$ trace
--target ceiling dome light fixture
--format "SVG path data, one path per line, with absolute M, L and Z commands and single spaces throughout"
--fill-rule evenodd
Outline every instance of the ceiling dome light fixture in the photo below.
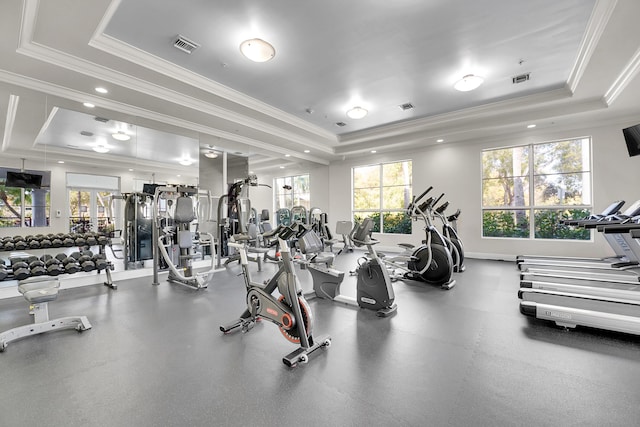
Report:
M 108 90 L 106 88 L 102 87 L 96 87 L 94 90 L 99 93 L 103 94 L 107 94 L 108 92 Z
M 189 158 L 186 158 L 179 160 L 179 163 L 184 166 L 189 166 L 193 164 L 193 160 Z
M 106 153 L 110 151 L 110 148 L 105 144 L 98 144 L 93 147 L 93 150 L 98 153 L 102 153 L 100 154 Z
M 347 116 L 352 119 L 361 119 L 363 118 L 368 114 L 368 110 L 365 109 L 359 106 L 356 106 L 346 112 Z
M 263 40 L 258 38 L 246 40 L 240 44 L 240 50 L 243 55 L 252 61 L 257 62 L 265 62 L 271 60 L 275 55 L 275 50 L 273 46 L 267 42 Z
M 211 150 L 204 153 L 204 155 L 205 157 L 213 159 L 217 158 L 219 155 L 220 154 L 215 151 Z
M 464 92 L 473 90 L 479 87 L 483 82 L 484 78 L 472 74 L 468 74 L 454 84 L 454 88 L 459 91 L 463 91 Z
M 127 141 L 131 139 L 131 137 L 127 134 L 122 131 L 117 131 L 119 132 L 114 133 L 110 136 L 113 136 L 111 137 L 119 141 Z

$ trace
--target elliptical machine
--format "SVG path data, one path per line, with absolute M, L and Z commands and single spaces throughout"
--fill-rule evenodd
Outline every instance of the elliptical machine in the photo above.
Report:
M 246 303 L 247 308 L 238 319 L 226 325 L 220 326 L 220 330 L 225 334 L 239 329 L 246 333 L 253 328 L 259 319 L 265 319 L 277 325 L 281 333 L 288 341 L 301 345 L 297 349 L 283 357 L 283 363 L 289 367 L 294 367 L 299 363 L 307 363 L 310 354 L 321 348 L 331 346 L 331 340 L 328 336 L 315 340 L 312 334 L 313 326 L 313 316 L 310 308 L 297 281 L 294 267 L 287 241 L 294 237 L 300 237 L 307 229 L 296 224 L 289 226 L 283 226 L 278 233 L 280 248 L 280 254 L 279 269 L 271 279 L 263 285 L 252 281 L 248 267 L 247 245 L 248 235 L 233 235 L 227 244 L 239 251 L 243 276 L 247 291 Z M 272 295 L 277 288 L 280 297 Z
M 448 290 L 454 287 L 457 282 L 452 278 L 453 272 L 453 260 L 446 239 L 433 224 L 431 218 L 431 211 L 442 196 L 436 200 L 431 197 L 418 206 L 418 202 L 434 187 L 430 187 L 417 197 L 414 196 L 407 208 L 407 214 L 415 220 L 420 219 L 425 222 L 425 228 L 426 238 L 421 246 L 416 247 L 410 244 L 400 244 L 406 252 L 394 257 L 382 257 L 383 262 L 392 269 L 398 269 L 405 272 L 400 278 L 423 281 L 430 284 L 438 285 L 442 288 Z
M 454 214 L 447 217 L 444 214 L 449 205 L 448 200 L 441 205 L 433 210 L 434 216 L 438 217 L 442 223 L 442 234 L 449 244 L 448 246 L 451 252 L 454 272 L 464 272 L 466 268 L 464 264 L 464 249 L 462 241 L 459 237 L 456 227 L 448 221 L 452 220 L 454 225 L 461 212 L 459 208 Z

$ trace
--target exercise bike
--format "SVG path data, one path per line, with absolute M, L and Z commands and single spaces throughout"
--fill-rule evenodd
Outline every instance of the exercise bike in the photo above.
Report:
M 248 266 L 247 245 L 248 235 L 235 235 L 229 240 L 228 245 L 238 250 L 245 284 L 247 289 L 247 308 L 238 319 L 227 325 L 220 326 L 220 330 L 225 334 L 239 329 L 245 332 L 251 330 L 259 319 L 265 319 L 277 325 L 283 336 L 289 341 L 301 346 L 282 358 L 283 363 L 289 367 L 294 367 L 299 363 L 307 363 L 310 354 L 321 348 L 331 346 L 331 340 L 328 336 L 315 340 L 312 334 L 313 326 L 313 316 L 310 308 L 297 281 L 289 247 L 287 241 L 293 237 L 301 237 L 307 230 L 295 224 L 289 226 L 283 226 L 278 234 L 280 249 L 279 269 L 273 277 L 264 284 L 252 282 Z M 272 295 L 277 288 L 280 297 Z
M 406 279 L 423 281 L 430 284 L 438 285 L 442 288 L 448 290 L 454 287 L 457 282 L 452 278 L 453 272 L 453 261 L 447 240 L 432 223 L 432 210 L 434 205 L 438 203 L 443 194 L 437 200 L 430 197 L 418 206 L 418 202 L 434 187 L 430 187 L 419 196 L 413 198 L 407 209 L 407 214 L 414 219 L 422 219 L 425 223 L 426 238 L 421 246 L 417 247 L 410 244 L 399 244 L 406 252 L 393 257 L 382 256 L 381 260 L 393 271 L 398 270 L 405 272 L 401 275 L 393 275 L 393 279 Z
M 367 218 L 354 228 L 351 239 L 357 246 L 367 245 L 368 251 L 368 257 L 360 257 L 357 271 L 356 299 L 341 294 L 340 287 L 344 277 L 344 273 L 330 267 L 336 254 L 321 252 L 324 246 L 322 241 L 312 229 L 298 240 L 298 245 L 305 256 L 309 257 L 304 264 L 311 274 L 313 282 L 313 291 L 305 295 L 309 297 L 318 297 L 357 307 L 373 310 L 380 317 L 387 317 L 397 312 L 397 306 L 394 302 L 395 297 L 389 274 L 385 266 L 377 255 L 373 246 L 379 242 L 371 239 L 370 234 L 373 227 L 373 222 L 371 218 Z

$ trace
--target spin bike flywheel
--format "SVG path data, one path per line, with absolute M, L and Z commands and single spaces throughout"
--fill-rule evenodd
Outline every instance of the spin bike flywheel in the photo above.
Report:
M 304 298 L 298 298 L 301 309 L 304 325 L 307 333 L 307 337 L 311 335 L 312 331 L 312 314 L 309 306 L 307 302 Z M 300 344 L 300 335 L 297 326 L 295 326 L 289 330 L 284 329 L 283 327 L 278 327 L 283 336 L 289 341 L 296 344 Z M 279 301 L 288 307 L 291 308 L 287 302 L 285 301 L 284 296 L 280 296 Z

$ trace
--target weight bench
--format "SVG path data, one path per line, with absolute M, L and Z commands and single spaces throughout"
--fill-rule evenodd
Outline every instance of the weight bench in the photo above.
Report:
M 75 329 L 79 332 L 92 328 L 86 316 L 80 316 L 66 317 L 50 320 L 48 312 L 48 302 L 53 301 L 57 298 L 60 283 L 58 278 L 53 279 L 49 277 L 34 277 L 19 282 L 18 289 L 23 296 L 30 304 L 30 312 L 34 317 L 34 323 L 14 328 L 4 332 L 0 333 L 0 352 L 4 351 L 10 342 L 31 336 L 47 332 L 64 329 Z

